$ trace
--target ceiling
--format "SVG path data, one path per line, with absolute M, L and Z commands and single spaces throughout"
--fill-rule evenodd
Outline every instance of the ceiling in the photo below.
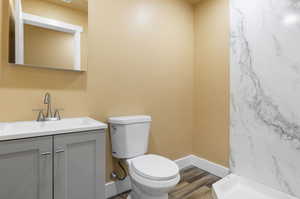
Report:
M 62 0 L 45 0 L 56 4 L 57 4 L 74 9 L 76 9 L 81 11 L 88 12 L 88 0 L 72 0 L 72 2 L 71 3 L 67 3 Z M 203 0 L 184 0 L 186 1 L 193 4 L 199 3 L 199 2 Z
M 203 0 L 185 0 L 193 4 L 194 4 L 198 3 Z
M 72 2 L 71 3 L 67 3 L 62 0 L 46 0 L 46 1 L 57 4 L 67 7 L 78 10 L 86 12 L 88 12 L 88 0 L 72 0 Z

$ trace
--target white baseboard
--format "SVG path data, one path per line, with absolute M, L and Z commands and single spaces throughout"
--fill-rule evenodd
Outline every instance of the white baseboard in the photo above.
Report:
M 184 167 L 194 166 L 222 178 L 229 174 L 229 169 L 225 167 L 202 158 L 195 155 L 188 155 L 188 156 L 178 159 L 174 161 L 178 166 L 181 169 L 186 168 Z M 131 186 L 129 177 L 128 177 L 123 181 L 110 182 L 106 183 L 105 192 L 106 198 L 109 198 L 117 195 L 130 190 Z
M 204 170 L 221 178 L 223 178 L 229 174 L 229 169 L 223 166 L 207 160 L 200 157 L 194 155 L 190 155 L 191 165 L 192 165 L 203 170 Z
M 182 168 L 188 167 L 192 165 L 192 161 L 193 155 L 190 155 L 186 156 L 182 158 L 175 160 L 173 161 L 178 165 L 179 169 L 184 169 Z
M 117 195 L 125 192 L 130 190 L 131 188 L 130 178 L 128 176 L 125 180 L 121 181 L 114 181 L 106 183 L 105 188 L 105 194 L 106 198 L 110 198 Z

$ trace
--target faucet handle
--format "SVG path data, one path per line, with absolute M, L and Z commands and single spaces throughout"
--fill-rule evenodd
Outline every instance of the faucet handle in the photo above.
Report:
M 37 122 L 38 120 L 38 122 L 41 121 L 45 121 L 45 116 L 43 112 L 45 110 L 41 109 L 32 109 L 32 111 L 38 112 Z
M 61 108 L 57 108 L 56 110 L 55 108 L 54 118 L 58 118 L 56 119 L 61 120 L 61 118 L 60 111 L 64 111 L 65 110 Z

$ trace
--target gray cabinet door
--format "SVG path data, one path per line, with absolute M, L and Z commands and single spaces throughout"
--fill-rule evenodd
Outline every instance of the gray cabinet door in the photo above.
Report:
M 61 135 L 54 136 L 54 199 L 105 199 L 105 151 L 105 136 L 104 132 L 99 130 L 100 131 L 95 131 L 78 133 Z
M 52 199 L 52 137 L 40 137 L 38 138 L 17 140 L 0 142 L 0 199 Z

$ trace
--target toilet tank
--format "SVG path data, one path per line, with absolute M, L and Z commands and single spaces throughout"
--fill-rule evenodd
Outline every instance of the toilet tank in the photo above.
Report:
M 121 159 L 125 159 L 132 158 L 145 154 L 147 152 L 148 148 L 149 135 L 150 131 L 151 117 L 144 115 L 139 115 L 137 116 L 130 116 L 114 117 L 110 117 L 108 120 L 110 131 L 112 146 L 112 155 L 117 158 Z

